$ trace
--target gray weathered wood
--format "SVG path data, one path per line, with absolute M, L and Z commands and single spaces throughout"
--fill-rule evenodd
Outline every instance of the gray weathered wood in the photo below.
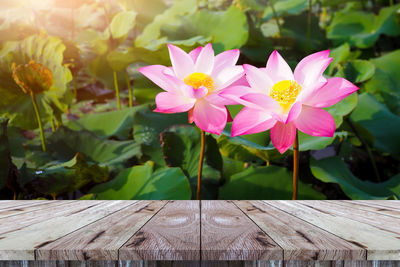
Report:
M 266 233 L 284 250 L 284 260 L 325 260 L 366 259 L 366 250 L 358 246 L 346 241 L 307 222 L 267 204 L 261 201 L 235 201 L 234 203 L 254 221 Z
M 8 208 L 0 210 L 0 218 L 4 218 L 16 215 L 21 215 L 21 214 L 33 211 L 39 211 L 50 208 L 50 207 L 54 207 L 71 203 L 77 202 L 77 200 L 61 200 L 59 201 L 47 201 L 36 203 L 35 202 L 30 204 L 28 203 L 17 206 L 8 207 Z
M 41 260 L 118 260 L 118 249 L 132 236 L 157 212 L 165 205 L 166 201 L 139 201 L 95 222 L 42 247 L 36 250 L 36 259 Z
M 51 201 L 43 200 L 18 200 L 14 201 L 0 201 L 0 212 L 2 211 L 19 208 L 31 206 L 41 205 L 49 203 Z
M 347 218 L 371 225 L 381 230 L 387 231 L 398 234 L 400 237 L 400 218 L 394 218 L 391 216 L 383 215 L 379 215 L 379 220 L 377 220 L 378 213 L 366 211 L 350 207 L 343 208 L 343 206 L 338 205 L 329 201 L 319 201 L 306 201 L 298 202 L 304 205 L 324 212 L 332 215 Z
M 324 266 L 395 266 L 395 261 L 354 261 L 362 259 L 397 260 L 400 267 L 400 215 L 399 202 L 395 201 L 203 201 L 172 201 L 167 203 L 160 201 L 0 201 L 0 267 L 3 260 L 20 260 L 24 259 L 81 260 L 85 261 L 57 261 L 58 266 L 97 266 L 177 266 L 212 266 Z M 24 266 L 51 266 L 51 261 L 27 261 Z M 277 261 L 269 261 L 265 259 L 277 259 Z M 7 262 L 12 266 L 15 262 Z
M 99 205 L 104 202 L 100 201 L 60 201 L 59 205 L 51 206 L 53 205 L 47 204 L 41 209 L 35 210 L 28 212 L 22 212 L 19 214 L 13 214 L 13 216 L 6 217 L 0 219 L 0 235 L 14 231 L 23 229 L 25 227 L 44 221 L 54 218 L 71 215 L 85 209 Z
M 355 220 L 337 216 L 305 206 L 301 202 L 287 201 L 265 201 L 266 203 L 291 214 L 316 226 L 340 237 L 367 250 L 367 260 L 396 260 L 400 259 L 400 240 L 397 234 L 379 229 L 375 227 Z
M 201 201 L 201 224 L 202 260 L 252 260 L 256 259 L 265 260 L 278 260 L 283 259 L 283 253 L 282 249 L 239 209 L 235 205 L 229 201 Z
M 344 209 L 349 206 L 350 206 L 361 211 L 361 210 L 373 212 L 397 218 L 400 218 L 400 211 L 395 210 L 390 208 L 383 207 L 378 205 L 374 205 L 373 203 L 368 203 L 368 204 L 360 202 L 361 201 L 346 201 L 348 200 L 341 201 L 337 201 L 331 200 L 329 201 L 338 205 L 343 206 Z
M 125 207 L 132 204 L 130 201 L 113 201 L 111 202 L 101 202 L 101 205 L 97 205 L 92 207 L 86 208 L 68 216 L 61 216 L 24 227 L 19 230 L 1 234 L 0 237 L 0 260 L 34 260 L 34 250 L 43 246 L 67 234 L 93 222 L 100 219 Z
M 120 260 L 200 260 L 200 212 L 199 201 L 170 201 L 147 223 L 131 238 L 127 242 L 119 251 Z
M 360 200 L 359 203 L 363 203 L 369 205 L 373 204 L 374 205 L 378 205 L 384 207 L 388 207 L 392 209 L 396 210 L 400 212 L 400 201 L 398 200 Z

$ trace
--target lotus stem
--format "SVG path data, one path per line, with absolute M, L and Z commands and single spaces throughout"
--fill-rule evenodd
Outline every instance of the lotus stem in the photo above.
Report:
M 119 111 L 121 108 L 120 97 L 119 90 L 118 86 L 117 73 L 116 71 L 113 71 L 114 85 L 116 93 L 117 101 L 117 107 Z
M 293 146 L 293 189 L 292 200 L 296 200 L 297 199 L 298 187 L 298 181 L 299 163 L 299 148 L 298 133 L 296 129 L 296 135 Z
M 51 122 L 52 133 L 53 131 L 54 133 L 56 129 L 54 119 L 53 117 L 50 122 Z
M 38 123 L 39 128 L 40 132 L 41 141 L 42 145 L 42 149 L 45 153 L 46 151 L 46 146 L 44 133 L 43 129 L 40 115 L 38 107 L 35 96 L 35 95 L 32 90 L 30 93 L 31 97 L 35 112 Z
M 271 0 L 269 2 L 271 9 L 273 13 L 273 15 L 276 21 L 278 27 L 279 35 L 282 36 L 281 26 L 279 22 L 279 19 L 277 15 L 276 11 L 274 7 L 274 5 Z
M 203 163 L 205 148 L 205 133 L 202 129 L 201 131 L 201 145 L 199 161 L 198 173 L 197 188 L 197 200 L 200 200 L 201 187 L 201 183 L 202 171 Z
M 126 75 L 126 81 L 128 90 L 129 98 L 129 107 L 133 107 L 133 94 L 132 89 L 130 83 L 130 78 L 128 72 Z

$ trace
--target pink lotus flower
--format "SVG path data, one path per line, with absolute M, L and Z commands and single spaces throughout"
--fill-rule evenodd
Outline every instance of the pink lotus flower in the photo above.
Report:
M 179 48 L 169 44 L 168 46 L 172 67 L 168 67 L 159 65 L 153 65 L 140 68 L 139 71 L 165 91 L 158 94 L 155 100 L 157 108 L 154 111 L 164 113 L 175 113 L 188 111 L 189 119 L 190 123 L 195 122 L 198 127 L 204 131 L 220 135 L 225 126 L 227 121 L 230 117 L 225 105 L 233 104 L 234 102 L 218 95 L 234 82 L 240 79 L 244 74 L 243 67 L 235 65 L 240 54 L 239 50 L 229 50 L 214 56 L 214 51 L 211 44 L 208 44 L 204 47 L 199 47 L 193 50 L 188 54 Z
M 271 141 L 280 153 L 284 153 L 294 142 L 296 135 L 296 128 L 305 133 L 314 136 L 332 137 L 335 131 L 335 123 L 333 117 L 322 108 L 331 106 L 356 91 L 359 88 L 343 78 L 333 78 L 327 79 L 323 77 L 323 73 L 332 60 L 329 56 L 329 50 L 312 54 L 302 59 L 296 67 L 294 73 L 277 51 L 272 52 L 265 68 L 259 68 L 249 65 L 243 65 L 250 87 L 242 86 L 234 86 L 219 94 L 245 106 L 235 118 L 232 125 L 232 136 L 257 133 L 271 129 Z

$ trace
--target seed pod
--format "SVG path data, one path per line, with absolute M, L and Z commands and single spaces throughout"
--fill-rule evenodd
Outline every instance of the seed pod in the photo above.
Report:
M 12 75 L 15 82 L 17 83 L 24 93 L 28 94 L 32 92 L 35 94 L 41 93 L 50 89 L 53 83 L 53 76 L 51 71 L 43 65 L 30 60 L 28 64 L 15 65 L 17 64 L 13 63 L 12 66 Z

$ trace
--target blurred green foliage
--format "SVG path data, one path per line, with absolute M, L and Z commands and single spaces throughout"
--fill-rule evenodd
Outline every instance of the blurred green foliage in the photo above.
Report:
M 170 65 L 166 44 L 171 43 L 187 51 L 211 41 L 217 53 L 230 49 L 241 49 L 240 65 L 245 63 L 263 67 L 269 54 L 277 48 L 293 68 L 304 56 L 316 51 L 331 49 L 332 62 L 325 73 L 326 77 L 344 77 L 359 86 L 360 90 L 339 103 L 326 109 L 335 118 L 336 130 L 334 137 L 313 137 L 300 133 L 300 172 L 299 199 L 396 199 L 400 197 L 400 4 L 395 1 L 267 0 L 112 0 L 86 0 L 71 4 L 53 0 L 51 5 L 35 1 L 31 7 L 17 2 L 2 2 L 0 35 L 0 198 L 34 199 L 39 198 L 80 199 L 192 199 L 195 193 L 201 133 L 188 122 L 187 114 L 154 114 L 154 96 L 162 90 L 137 72 L 138 67 L 150 64 Z M 289 199 L 291 195 L 292 151 L 281 155 L 271 146 L 269 132 L 231 138 L 229 123 L 221 136 L 207 135 L 202 194 L 202 199 Z M 31 59 L 52 71 L 54 82 L 50 89 L 37 96 L 49 150 L 42 153 L 32 105 L 28 96 L 21 91 L 12 79 L 11 63 L 27 64 Z M 113 79 L 113 71 L 117 71 L 124 109 L 116 110 Z M 128 109 L 127 80 L 133 88 L 134 107 Z M 240 111 L 241 106 L 229 106 L 232 117 Z

